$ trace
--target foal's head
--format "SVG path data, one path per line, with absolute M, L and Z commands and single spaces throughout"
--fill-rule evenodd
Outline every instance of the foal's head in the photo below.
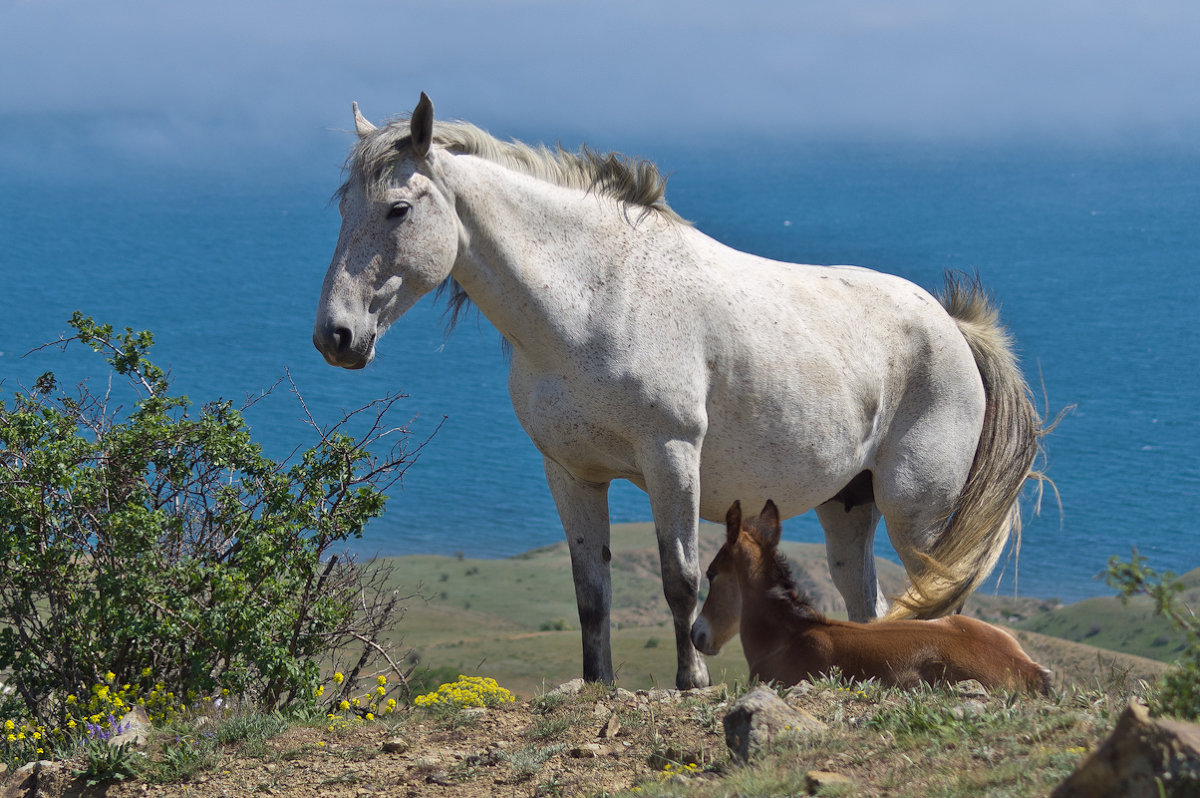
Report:
M 739 631 L 742 608 L 742 586 L 755 584 L 770 572 L 781 535 L 781 522 L 776 505 L 769 499 L 759 515 L 743 519 L 739 500 L 735 501 L 728 511 L 726 518 L 727 536 L 725 542 L 708 567 L 709 592 L 700 613 L 692 627 L 691 636 L 695 648 L 707 655 L 715 655 Z

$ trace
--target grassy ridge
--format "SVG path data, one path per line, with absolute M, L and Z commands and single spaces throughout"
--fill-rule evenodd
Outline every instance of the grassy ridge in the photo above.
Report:
M 1147 597 L 1134 597 L 1124 604 L 1116 597 L 1100 597 L 1086 600 L 1063 607 L 1052 613 L 1041 613 L 1015 624 L 1020 628 L 1105 649 L 1125 652 L 1166 662 L 1176 659 L 1185 647 L 1186 641 L 1181 633 L 1173 629 L 1166 619 L 1155 614 L 1153 603 Z M 1200 607 L 1200 568 L 1182 575 L 1178 580 L 1185 588 L 1180 598 L 1187 606 Z

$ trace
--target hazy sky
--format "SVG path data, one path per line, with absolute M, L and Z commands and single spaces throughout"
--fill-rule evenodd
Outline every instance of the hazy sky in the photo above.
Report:
M 934 0 L 655 2 L 651 0 L 552 3 L 547 0 L 192 0 L 0 0 L 0 166 L 25 159 L 124 156 L 174 158 L 190 153 L 273 154 L 286 158 L 345 145 L 352 98 L 374 119 L 409 110 L 422 89 L 430 93 L 440 115 L 469 119 L 500 135 L 607 146 L 626 139 L 670 141 L 698 136 L 735 142 L 740 131 L 783 138 L 890 138 L 1123 137 L 1196 141 L 1200 124 L 1200 3 L 1184 0 L 1137 3 L 1112 0 L 1040 0 L 993 3 Z

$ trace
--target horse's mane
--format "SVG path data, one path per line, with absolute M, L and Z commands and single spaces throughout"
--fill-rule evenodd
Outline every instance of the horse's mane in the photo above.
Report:
M 798 621 L 823 623 L 828 619 L 813 607 L 807 593 L 796 585 L 791 566 L 785 555 L 776 549 L 773 553 L 769 576 L 773 585 L 767 592 L 768 598 L 784 604 L 790 617 Z
M 560 147 L 532 146 L 515 140 L 503 142 L 473 124 L 459 121 L 434 121 L 434 143 L 454 153 L 476 156 L 526 175 L 557 185 L 612 197 L 624 205 L 640 207 L 645 215 L 651 213 L 682 224 L 687 223 L 670 208 L 665 199 L 666 180 L 651 161 L 631 158 L 617 153 L 599 153 L 585 146 L 575 153 Z M 334 196 L 340 200 L 354 179 L 361 180 L 369 193 L 386 188 L 396 166 L 402 161 L 411 145 L 409 117 L 398 117 L 360 137 L 349 155 L 345 168 L 348 177 Z M 461 310 L 470 299 L 451 278 L 438 291 L 450 289 L 448 329 L 453 327 Z
M 516 140 L 501 141 L 475 125 L 459 121 L 435 121 L 433 133 L 434 143 L 454 153 L 475 156 L 555 185 L 599 193 L 679 222 L 684 222 L 667 204 L 665 198 L 666 180 L 652 162 L 633 158 L 616 153 L 600 153 L 585 146 L 575 153 L 560 147 L 532 146 Z M 386 185 L 394 169 L 406 155 L 411 142 L 409 122 L 404 117 L 393 120 L 361 137 L 349 156 L 347 167 L 350 178 L 360 178 L 370 191 Z M 339 195 L 345 191 L 350 179 L 339 190 Z

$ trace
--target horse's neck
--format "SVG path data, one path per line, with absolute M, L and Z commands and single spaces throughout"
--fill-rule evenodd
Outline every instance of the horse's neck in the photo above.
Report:
M 524 357 L 565 357 L 572 344 L 592 336 L 591 325 L 601 323 L 616 311 L 606 293 L 608 277 L 603 271 L 649 246 L 612 200 L 548 184 L 471 156 L 453 156 L 446 169 L 447 181 L 455 195 L 464 241 L 452 275 L 479 309 Z

